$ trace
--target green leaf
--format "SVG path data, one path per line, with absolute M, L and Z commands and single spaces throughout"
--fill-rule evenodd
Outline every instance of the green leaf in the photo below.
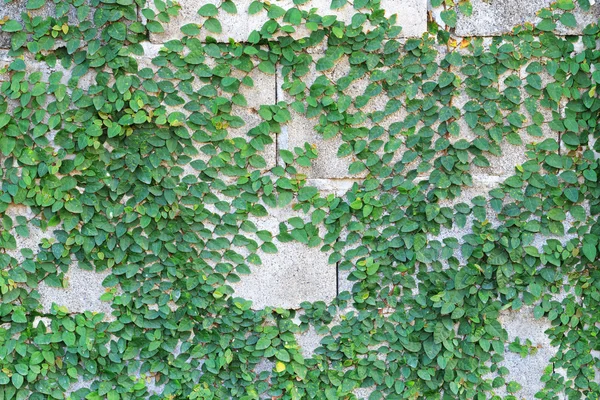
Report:
M 457 15 L 455 11 L 453 10 L 445 10 L 440 13 L 443 22 L 448 25 L 448 26 L 453 28 L 456 27 L 457 19 Z
M 222 9 L 226 12 L 230 14 L 237 14 L 237 8 L 234 2 L 229 0 L 223 2 L 221 6 Z
M 108 26 L 108 34 L 113 38 L 120 41 L 124 41 L 126 39 L 127 29 L 126 25 L 122 22 L 114 22 Z
M 256 14 L 262 10 L 263 10 L 264 6 L 262 2 L 258 1 L 253 1 L 249 6 L 248 11 L 250 15 Z
M 269 337 L 261 336 L 263 337 L 260 337 L 255 346 L 256 350 L 264 350 L 270 347 L 271 345 L 271 339 L 267 338 Z
M 198 14 L 205 17 L 213 17 L 217 15 L 218 15 L 218 11 L 217 7 L 213 4 L 205 4 L 198 10 Z
M 193 23 L 191 23 L 185 25 L 181 27 L 181 30 L 185 35 L 190 36 L 195 36 L 199 34 L 200 33 L 200 29 L 198 25 Z
M 16 389 L 20 389 L 24 382 L 24 377 L 21 375 L 17 373 L 14 373 L 11 378 L 12 383 Z
M 331 2 L 330 9 L 338 9 L 343 7 L 347 4 L 347 0 L 332 0 Z
M 214 18 L 208 18 L 204 24 L 204 27 L 209 31 L 213 33 L 220 33 L 222 32 L 222 28 L 221 24 L 218 19 Z
M 74 198 L 75 199 L 68 200 L 64 203 L 65 205 L 65 209 L 73 213 L 81 213 L 83 212 L 83 208 L 81 203 L 78 199 Z
M 333 68 L 335 64 L 335 60 L 331 58 L 327 57 L 322 57 L 317 61 L 316 68 L 317 71 L 322 71 L 327 70 Z
M 545 19 L 543 19 L 539 24 L 538 22 L 537 28 L 542 31 L 553 31 L 556 27 L 556 25 L 551 19 L 547 18 Z
M 562 209 L 558 208 L 553 208 L 546 214 L 549 219 L 556 221 L 563 221 L 566 219 L 566 215 L 564 211 Z
M 269 5 L 268 17 L 271 19 L 277 19 L 283 16 L 286 12 L 286 10 L 274 4 Z
M 572 187 L 568 188 L 567 187 L 564 191 L 565 197 L 571 201 L 573 202 L 577 202 L 579 197 L 579 189 Z
M 41 8 L 44 4 L 45 4 L 46 0 L 28 0 L 26 8 L 29 10 L 33 10 Z
M 560 18 L 560 22 L 564 25 L 568 27 L 572 27 L 573 28 L 577 26 L 577 22 L 575 16 L 571 13 L 564 13 Z
M 0 25 L 0 27 L 1 31 L 6 32 L 15 32 L 19 31 L 23 28 L 21 24 L 18 21 L 14 20 L 9 20 L 2 25 Z
M 298 201 L 306 201 L 311 199 L 318 194 L 318 190 L 316 187 L 312 187 L 310 186 L 308 187 L 304 187 L 298 191 Z
M 28 321 L 24 312 L 21 308 L 13 309 L 13 311 L 11 316 L 11 320 L 16 323 L 25 323 Z
M 270 61 L 261 61 L 263 62 L 259 63 L 258 68 L 261 72 L 272 75 L 276 73 L 275 65 Z

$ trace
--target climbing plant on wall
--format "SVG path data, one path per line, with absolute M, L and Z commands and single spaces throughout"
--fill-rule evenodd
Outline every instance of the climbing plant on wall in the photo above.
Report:
M 597 263 L 600 207 L 598 182 L 600 52 L 598 23 L 587 26 L 580 37 L 556 35 L 556 26 L 576 24 L 571 0 L 562 0 L 539 14 L 541 22 L 518 27 L 508 36 L 458 41 L 433 23 L 423 38 L 400 40 L 394 17 L 386 18 L 377 0 L 354 0 L 356 13 L 349 24 L 299 8 L 303 0 L 286 10 L 274 2 L 252 1 L 249 14 L 265 14 L 268 20 L 243 43 L 211 41 L 210 36 L 224 31 L 218 13 L 236 14 L 240 5 L 228 0 L 198 7 L 197 22 L 182 26 L 183 39 L 168 40 L 149 66 L 139 64 L 148 34 L 160 32 L 182 8 L 174 2 L 131 0 L 28 0 L 23 20 L 0 20 L 0 32 L 10 34 L 9 60 L 0 72 L 0 214 L 2 221 L 0 240 L 0 399 L 62 399 L 76 381 L 90 384 L 70 394 L 71 398 L 102 399 L 179 398 L 202 399 L 352 399 L 357 388 L 375 388 L 369 399 L 497 399 L 499 391 L 518 392 L 520 384 L 505 380 L 508 370 L 500 364 L 509 345 L 498 315 L 502 310 L 533 306 L 536 318 L 547 317 L 553 325 L 547 333 L 558 348 L 537 398 L 597 399 L 599 358 L 600 276 Z M 262 262 L 257 251 L 276 252 L 275 238 L 281 242 L 297 241 L 331 253 L 329 262 L 350 273 L 353 288 L 330 303 L 304 303 L 301 310 L 274 309 L 252 310 L 250 302 L 234 296 L 231 286 Z M 343 196 L 321 196 L 301 172 L 319 153 L 311 145 L 279 153 L 281 164 L 269 168 L 264 153 L 295 113 L 317 120 L 316 131 L 324 137 L 342 139 L 337 156 L 350 158 L 349 175 L 367 176 Z M 103 300 L 112 302 L 112 315 L 70 312 L 64 305 L 42 311 L 38 285 L 66 286 L 65 274 L 76 262 L 80 268 L 108 273 Z M 489 167 L 491 157 L 501 155 L 505 144 L 527 145 L 526 159 L 497 188 L 468 202 L 455 201 L 473 182 L 472 169 Z M 243 92 L 253 88 L 252 69 L 274 75 L 279 67 L 287 100 L 273 104 L 252 104 L 261 122 L 249 130 L 234 110 L 250 106 Z M 290 204 L 307 218 L 282 221 L 277 232 L 260 231 L 252 220 Z M 303 358 L 294 334 L 312 326 L 325 336 L 312 358 Z M 32 225 L 55 233 L 37 249 L 16 249 L 16 236 L 27 236 Z M 15 205 L 30 207 L 34 218 L 10 217 L 6 210 Z M 471 229 L 465 237 L 437 237 L 454 227 Z M 32 60 L 55 69 L 50 75 L 27 69 Z M 344 58 L 350 66 L 340 78 L 328 73 Z M 267 358 L 275 363 L 272 371 L 256 372 L 255 366 Z M 55 11 L 52 17 L 31 16 L 47 5 Z M 443 18 L 450 29 L 457 14 L 449 7 Z M 510 351 L 528 353 L 526 345 L 511 343 Z M 469 2 L 459 2 L 459 11 L 470 13 Z M 386 99 L 382 107 L 371 107 L 380 98 Z M 365 83 L 357 96 L 353 91 L 360 82 Z M 334 10 L 347 2 L 333 0 Z

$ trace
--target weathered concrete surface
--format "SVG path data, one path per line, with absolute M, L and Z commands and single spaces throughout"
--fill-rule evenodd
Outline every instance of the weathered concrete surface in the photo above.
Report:
M 536 14 L 541 9 L 550 6 L 555 0 L 531 0 L 527 1 L 517 0 L 471 0 L 473 12 L 470 17 L 465 16 L 459 12 L 455 33 L 460 36 L 493 36 L 511 32 L 514 26 L 529 22 L 534 24 L 540 21 Z M 578 23 L 576 27 L 569 28 L 559 23 L 556 30 L 562 34 L 580 34 L 585 26 L 598 20 L 600 13 L 600 4 L 596 4 L 587 12 L 583 12 L 578 6 L 573 11 Z
M 262 265 L 250 265 L 251 275 L 241 275 L 241 281 L 230 285 L 234 288 L 234 295 L 253 301 L 252 309 L 260 309 L 268 306 L 297 309 L 303 301 L 313 302 L 318 301 L 330 302 L 336 295 L 336 270 L 335 265 L 328 265 L 328 254 L 321 251 L 319 247 L 310 248 L 304 244 L 296 242 L 281 243 L 275 239 L 274 242 L 279 252 L 275 254 L 266 254 L 261 251 L 257 252 L 262 261 Z
M 314 327 L 310 326 L 308 330 L 300 334 L 295 334 L 296 341 L 300 347 L 301 353 L 304 358 L 309 358 L 313 357 L 314 353 L 317 348 L 321 346 L 320 343 L 324 336 L 317 333 Z
M 550 321 L 544 318 L 536 320 L 533 316 L 533 307 L 524 307 L 517 311 L 505 311 L 500 314 L 499 321 L 508 334 L 508 344 L 512 342 L 518 337 L 523 345 L 528 338 L 533 346 L 537 348 L 537 352 L 524 358 L 519 354 L 508 351 L 508 345 L 506 347 L 505 360 L 500 364 L 509 369 L 510 373 L 505 377 L 506 382 L 515 381 L 522 385 L 522 389 L 514 395 L 519 399 L 534 399 L 536 393 L 544 387 L 544 383 L 540 381 L 545 369 L 549 364 L 552 357 L 556 354 L 557 348 L 552 346 L 548 337 L 544 332 L 552 327 Z M 496 392 L 500 395 L 507 395 L 503 387 Z
M 111 314 L 112 310 L 111 306 L 111 302 L 105 302 L 100 300 L 100 296 L 106 292 L 106 288 L 102 287 L 102 281 L 110 274 L 110 270 L 101 272 L 90 271 L 79 268 L 76 264 L 72 264 L 66 274 L 68 284 L 68 288 L 59 288 L 48 286 L 44 282 L 40 283 L 38 290 L 40 294 L 40 302 L 43 308 L 43 312 L 49 313 L 54 302 L 59 306 L 65 306 L 70 313 L 82 313 L 86 311 L 90 311 L 105 314 L 105 320 L 110 320 L 114 319 Z
M 226 42 L 231 38 L 236 41 L 241 42 L 246 41 L 251 32 L 255 30 L 259 31 L 263 25 L 268 19 L 266 10 L 250 16 L 247 9 L 253 0 L 240 0 L 235 2 L 237 9 L 237 14 L 229 14 L 221 9 L 216 17 L 222 24 L 222 33 L 218 34 L 208 32 L 204 29 L 200 36 L 201 40 L 211 36 L 222 42 Z M 401 36 L 406 37 L 419 36 L 426 31 L 427 0 L 382 0 L 381 4 L 388 17 L 394 14 L 398 15 L 397 24 L 403 27 Z M 180 27 L 190 23 L 201 24 L 206 20 L 196 12 L 204 4 L 220 4 L 220 0 L 207 0 L 200 3 L 194 0 L 184 0 L 179 2 L 181 8 L 177 17 L 173 17 L 169 23 L 163 23 L 164 32 L 150 34 L 150 41 L 160 43 L 173 39 L 179 39 L 183 37 Z M 359 12 L 349 5 L 336 10 L 330 10 L 331 0 L 312 0 L 305 4 L 297 6 L 299 9 L 308 11 L 313 8 L 317 8 L 317 14 L 324 15 L 336 15 L 341 22 L 350 23 L 353 15 Z M 285 10 L 295 7 L 293 0 L 282 0 L 271 2 Z M 304 37 L 310 33 L 305 30 L 300 29 L 293 35 L 297 37 Z M 154 5 L 149 6 L 156 11 Z

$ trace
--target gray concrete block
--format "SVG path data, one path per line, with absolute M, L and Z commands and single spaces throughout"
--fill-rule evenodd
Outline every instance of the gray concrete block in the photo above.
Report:
M 310 326 L 308 330 L 302 333 L 296 333 L 295 336 L 297 342 L 300 347 L 301 354 L 305 359 L 312 358 L 316 349 L 322 345 L 320 343 L 324 336 L 317 333 L 314 327 Z
M 73 263 L 66 274 L 68 284 L 68 288 L 58 288 L 49 286 L 43 282 L 39 284 L 40 301 L 44 313 L 49 313 L 54 302 L 59 306 L 64 306 L 68 309 L 69 313 L 81 313 L 88 311 L 105 314 L 105 320 L 109 321 L 113 320 L 111 302 L 105 302 L 100 300 L 100 296 L 105 293 L 107 289 L 102 286 L 103 280 L 110 274 L 110 270 L 99 272 L 83 270 Z
M 221 10 L 216 17 L 222 24 L 222 33 L 216 34 L 204 31 L 199 35 L 203 41 L 207 36 L 211 36 L 221 42 L 227 42 L 230 38 L 238 42 L 246 41 L 250 33 L 255 30 L 259 30 L 268 19 L 266 11 L 251 15 L 247 12 L 252 0 L 240 0 L 235 2 L 237 7 L 237 14 L 229 14 Z M 388 17 L 394 14 L 398 15 L 397 24 L 403 27 L 401 37 L 412 37 L 419 36 L 427 30 L 427 0 L 382 0 L 382 6 Z M 221 2 L 217 0 L 207 0 L 200 4 L 194 0 L 179 1 L 181 8 L 177 17 L 172 17 L 170 23 L 163 23 L 164 32 L 150 34 L 150 40 L 155 43 L 159 43 L 174 39 L 179 39 L 183 37 L 180 27 L 190 23 L 201 24 L 206 20 L 197 13 L 201 5 L 209 3 L 217 5 Z M 317 13 L 321 15 L 336 15 L 341 22 L 350 23 L 353 15 L 358 11 L 349 5 L 336 10 L 330 10 L 331 0 L 313 0 L 305 4 L 296 6 L 302 10 L 317 9 Z M 286 10 L 295 6 L 292 0 L 284 0 L 272 2 Z M 298 38 L 307 36 L 309 32 L 301 28 L 292 35 Z M 151 2 L 149 7 L 155 11 L 155 6 Z
M 536 14 L 541 9 L 549 6 L 555 1 L 551 0 L 533 0 L 525 2 L 520 0 L 505 0 L 499 1 L 471 0 L 473 11 L 472 15 L 468 17 L 458 12 L 458 18 L 455 33 L 459 36 L 495 36 L 511 32 L 514 26 L 529 22 L 534 24 L 540 21 Z M 557 30 L 561 34 L 580 34 L 585 26 L 598 20 L 600 13 L 600 5 L 591 6 L 590 11 L 584 12 L 578 7 L 573 11 L 578 23 L 577 27 L 570 29 L 558 23 Z
M 253 301 L 252 309 L 261 309 L 267 306 L 298 309 L 303 301 L 313 302 L 318 301 L 328 302 L 334 299 L 336 295 L 336 266 L 328 264 L 329 254 L 321 251 L 319 247 L 310 248 L 306 245 L 298 242 L 281 243 L 275 239 L 273 242 L 279 251 L 275 254 L 266 254 L 259 249 L 258 254 L 261 258 L 263 265 L 250 265 L 251 275 L 240 275 L 241 281 L 230 285 L 234 290 L 234 296 Z
M 518 337 L 522 345 L 528 338 L 538 351 L 524 358 L 519 354 L 508 351 L 508 345 L 505 354 L 505 359 L 500 365 L 509 369 L 510 373 L 505 378 L 507 382 L 516 381 L 523 387 L 515 396 L 520 399 L 534 399 L 536 393 L 544 387 L 544 383 L 540 381 L 545 369 L 549 364 L 552 357 L 556 354 L 557 348 L 551 346 L 549 337 L 544 332 L 551 328 L 551 322 L 545 318 L 537 319 L 533 318 L 533 309 L 529 307 L 524 307 L 517 311 L 508 310 L 501 313 L 499 321 L 508 334 L 508 343 L 513 342 Z M 503 396 L 508 394 L 503 387 L 495 393 Z

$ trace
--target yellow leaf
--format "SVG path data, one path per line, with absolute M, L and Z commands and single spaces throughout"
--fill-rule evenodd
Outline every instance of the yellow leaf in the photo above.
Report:
M 62 30 L 64 34 L 67 34 L 69 30 L 69 28 L 67 24 L 65 22 L 62 26 Z
M 283 362 L 279 361 L 278 361 L 275 368 L 278 373 L 279 373 L 285 370 L 286 368 L 285 364 Z

